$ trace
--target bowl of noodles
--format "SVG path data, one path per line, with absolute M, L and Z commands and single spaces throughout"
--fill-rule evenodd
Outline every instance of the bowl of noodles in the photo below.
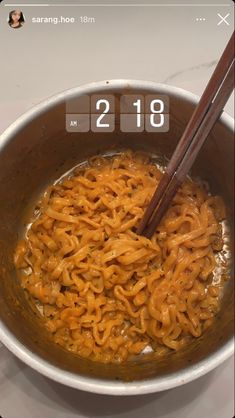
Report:
M 151 82 L 124 80 L 112 80 L 75 88 L 57 95 L 36 106 L 10 126 L 0 138 L 0 340 L 21 360 L 46 376 L 71 387 L 102 394 L 129 395 L 157 392 L 184 384 L 208 372 L 233 354 L 233 326 L 234 296 L 232 271 L 233 253 L 233 123 L 229 116 L 223 115 L 214 128 L 187 178 L 180 188 L 151 239 L 137 235 L 136 229 L 177 143 L 180 138 L 198 100 L 194 95 L 181 89 Z M 120 94 L 164 94 L 170 98 L 170 130 L 164 133 L 144 132 L 121 133 L 117 118 L 114 132 L 106 133 L 91 132 L 70 133 L 65 130 L 66 102 L 90 94 L 114 94 L 118 114 Z

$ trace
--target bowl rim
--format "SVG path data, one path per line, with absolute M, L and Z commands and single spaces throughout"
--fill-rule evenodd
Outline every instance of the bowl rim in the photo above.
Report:
M 86 376 L 64 370 L 51 364 L 36 354 L 32 352 L 19 341 L 0 319 L 0 341 L 15 355 L 21 360 L 28 365 L 45 376 L 55 381 L 74 388 L 89 392 L 110 395 L 137 395 L 158 392 L 173 388 L 187 383 L 196 379 L 212 370 L 233 355 L 234 351 L 234 337 L 208 357 L 198 362 L 197 364 L 189 366 L 177 372 L 171 373 L 161 377 L 154 377 L 149 379 L 130 382 L 115 381 Z M 15 134 L 35 118 L 41 114 L 62 102 L 67 98 L 79 95 L 92 93 L 95 94 L 101 90 L 113 91 L 117 91 L 121 89 L 146 89 L 155 92 L 157 89 L 160 94 L 170 94 L 180 98 L 193 104 L 198 103 L 199 97 L 192 93 L 180 88 L 150 81 L 123 79 L 116 79 L 89 83 L 69 89 L 52 96 L 36 105 L 18 118 L 0 135 L 0 153 L 11 139 L 13 139 Z M 234 131 L 234 121 L 232 117 L 223 113 L 219 121 L 225 125 L 229 130 Z

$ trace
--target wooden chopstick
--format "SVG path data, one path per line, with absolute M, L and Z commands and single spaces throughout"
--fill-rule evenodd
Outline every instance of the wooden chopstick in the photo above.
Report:
M 183 135 L 180 140 L 172 157 L 160 182 L 143 217 L 137 230 L 138 233 L 150 238 L 168 207 L 178 188 L 186 176 L 206 139 L 215 123 L 220 116 L 226 103 L 234 88 L 234 45 L 235 35 L 233 33 L 223 54 L 189 122 Z

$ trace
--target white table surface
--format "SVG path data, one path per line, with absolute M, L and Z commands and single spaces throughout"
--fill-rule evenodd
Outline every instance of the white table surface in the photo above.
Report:
M 166 5 L 157 7 L 150 6 L 106 7 L 32 7 L 22 6 L 26 21 L 24 27 L 18 30 L 13 30 L 6 24 L 9 11 L 17 7 L 3 5 L 10 2 L 4 1 L 0 6 L 0 133 L 21 114 L 38 102 L 62 90 L 93 81 L 118 78 L 152 80 L 184 88 L 196 94 L 201 94 L 233 29 L 233 3 L 229 0 L 207 0 L 202 7 L 192 5 L 197 1 L 181 0 L 189 6 L 167 6 L 165 1 L 151 2 Z M 231 418 L 234 414 L 234 363 L 232 358 L 206 376 L 179 388 L 157 394 L 134 397 L 115 397 L 95 395 L 71 389 L 46 379 L 14 357 L 6 348 L 0 347 L 0 417 L 5 418 L 55 418 L 90 417 L 127 418 L 158 418 L 205 418 Z M 95 17 L 96 22 L 92 24 L 35 24 L 31 22 L 32 17 L 44 17 L 61 16 L 78 18 L 85 15 Z M 224 16 L 229 13 L 229 26 L 224 23 L 218 25 L 219 19 L 218 13 Z M 231 97 L 225 110 L 234 117 L 233 99 Z M 137 3 L 141 0 L 131 0 L 127 3 Z M 196 21 L 197 17 L 205 18 L 205 21 Z M 66 3 L 61 0 L 50 3 Z M 38 3 L 37 0 L 23 3 Z M 71 0 L 69 4 L 78 2 Z M 17 0 L 13 3 L 21 3 Z

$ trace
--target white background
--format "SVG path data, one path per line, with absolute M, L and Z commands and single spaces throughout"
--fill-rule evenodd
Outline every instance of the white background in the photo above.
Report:
M 6 24 L 9 11 L 18 7 L 6 6 L 7 0 L 0 7 L 0 133 L 22 113 L 40 101 L 62 90 L 93 81 L 117 78 L 152 80 L 184 88 L 196 94 L 201 94 L 232 32 L 233 26 L 233 7 L 231 1 L 198 1 L 205 6 L 193 6 L 197 1 L 183 1 L 187 6 L 171 6 L 160 6 L 160 2 L 152 1 L 157 7 L 149 6 L 107 7 L 71 7 L 67 5 L 76 2 L 72 0 L 64 7 L 21 7 L 24 13 L 26 22 L 23 28 L 14 31 Z M 3 347 L 0 350 L 0 415 L 4 418 L 42 418 L 102 417 L 139 418 L 185 418 L 211 417 L 216 418 L 231 418 L 234 413 L 234 402 L 233 397 L 234 385 L 233 358 L 214 371 L 192 383 L 163 393 L 144 396 L 119 398 L 89 394 L 64 387 L 43 377 L 19 361 Z M 75 17 L 76 24 L 32 24 L 31 18 L 38 17 Z M 96 23 L 83 25 L 78 21 L 80 16 L 95 17 Z M 220 19 L 218 13 L 224 16 L 230 12 L 228 19 L 229 26 L 224 23 L 218 25 Z M 226 107 L 227 112 L 233 116 L 233 102 L 232 97 Z M 206 21 L 197 21 L 201 16 Z

